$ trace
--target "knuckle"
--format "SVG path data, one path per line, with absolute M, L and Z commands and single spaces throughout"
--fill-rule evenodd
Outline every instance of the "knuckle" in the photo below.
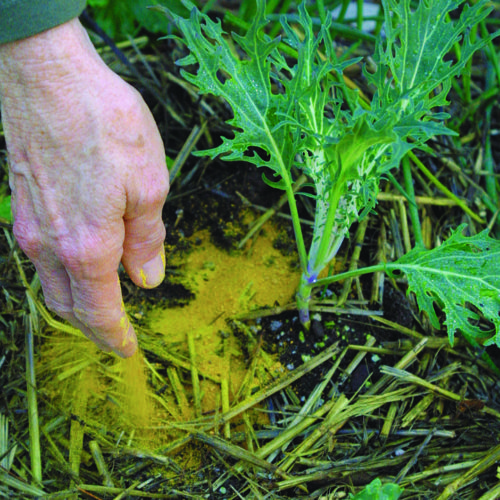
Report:
M 121 318 L 124 315 L 118 311 L 92 311 L 92 312 L 76 307 L 74 307 L 73 311 L 76 318 L 93 331 L 97 338 L 102 341 L 105 341 L 108 336 L 107 333 L 113 330 L 118 325 L 120 325 Z
M 124 250 L 127 254 L 128 252 L 137 253 L 150 252 L 152 251 L 156 253 L 158 251 L 158 247 L 162 246 L 165 240 L 166 234 L 166 230 L 164 225 L 161 221 L 149 224 L 145 221 L 140 234 L 141 237 L 127 238 L 124 243 Z
M 42 238 L 38 231 L 27 224 L 20 220 L 15 220 L 13 227 L 13 233 L 20 247 L 26 254 L 30 258 L 36 257 L 40 254 L 42 247 Z
M 168 177 L 163 176 L 159 176 L 151 184 L 151 186 L 148 192 L 148 201 L 150 205 L 157 206 L 163 206 L 169 191 L 169 186 Z
M 41 266 L 38 272 L 43 292 L 44 299 L 46 307 L 52 312 L 64 319 L 70 321 L 72 314 L 72 307 L 71 298 L 65 293 L 61 293 L 62 288 L 58 282 L 53 277 L 51 270 Z
M 148 256 L 147 260 L 149 260 L 157 255 L 161 246 L 163 246 L 164 241 L 165 237 L 158 233 L 159 234 L 150 236 L 148 240 L 135 246 L 132 250 L 133 252 L 134 250 L 141 256 L 138 256 L 139 259 L 143 259 Z
M 57 253 L 58 258 L 64 267 L 71 273 L 80 276 L 89 276 L 101 272 L 103 264 L 111 265 L 112 261 L 116 261 L 115 266 L 117 269 L 119 262 L 119 258 L 114 256 L 113 246 L 96 241 L 94 242 L 90 240 L 83 242 L 73 241 L 60 243 Z
M 157 246 L 161 245 L 164 241 L 166 236 L 166 231 L 165 227 L 163 223 L 160 223 L 156 225 L 154 229 L 151 233 L 149 243 L 150 241 L 150 245 Z

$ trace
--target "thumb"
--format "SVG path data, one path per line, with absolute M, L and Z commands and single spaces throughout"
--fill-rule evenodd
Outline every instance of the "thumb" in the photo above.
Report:
M 157 286 L 163 281 L 165 273 L 165 250 L 164 252 L 165 227 L 159 214 L 152 219 L 146 213 L 141 216 L 125 220 L 125 237 L 123 249 L 122 264 L 134 283 L 139 286 L 145 288 L 152 288 Z

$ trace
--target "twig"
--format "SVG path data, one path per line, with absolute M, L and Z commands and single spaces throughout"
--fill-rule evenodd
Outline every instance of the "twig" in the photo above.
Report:
M 469 461 L 452 464 L 434 468 L 417 473 L 411 475 L 406 477 L 401 483 L 401 485 L 410 484 L 415 484 L 415 482 L 424 480 L 432 476 L 441 475 L 451 472 L 461 471 L 477 464 L 478 460 L 469 460 Z
M 342 386 L 345 382 L 352 374 L 363 360 L 366 357 L 367 351 L 366 349 L 358 352 L 346 368 L 343 373 L 338 382 L 338 387 Z M 368 348 L 373 347 L 376 342 L 376 338 L 374 336 L 367 334 L 365 345 L 362 347 Z
M 348 349 L 345 349 L 338 357 L 335 363 L 329 371 L 322 382 L 315 388 L 297 416 L 292 421 L 289 426 L 274 439 L 262 446 L 256 453 L 260 458 L 268 458 L 270 454 L 277 450 L 281 450 L 285 451 L 291 441 L 313 425 L 318 420 L 330 411 L 334 404 L 334 401 L 327 402 L 315 411 L 313 410 L 326 386 L 330 383 L 331 378 L 337 370 Z
M 229 392 L 230 363 L 230 351 L 227 337 L 223 337 L 223 352 L 224 368 L 222 377 L 221 382 L 221 391 L 222 409 L 223 413 L 227 413 L 230 409 Z M 231 437 L 230 423 L 226 421 L 223 428 L 224 430 L 224 437 L 229 440 Z
M 429 393 L 423 397 L 421 401 L 405 414 L 401 421 L 401 428 L 409 427 L 423 414 L 436 398 L 435 394 Z
M 79 379 L 77 389 L 75 392 L 75 398 L 72 405 L 72 413 L 74 417 L 71 421 L 70 433 L 69 456 L 69 461 L 71 469 L 76 476 L 78 476 L 81 462 L 83 448 L 84 432 L 85 424 L 82 424 L 85 420 L 87 404 L 89 393 L 87 385 L 87 377 L 91 377 L 91 372 L 88 368 L 79 374 Z
M 442 388 L 404 370 L 393 367 L 385 366 L 381 366 L 380 371 L 384 374 L 392 376 L 402 380 L 405 382 L 423 387 L 439 395 L 451 400 L 460 402 L 463 398 L 462 396 Z M 493 409 L 488 407 L 485 405 L 481 411 L 491 415 L 500 420 L 500 413 Z
M 321 424 L 306 438 L 294 449 L 294 453 L 288 456 L 282 465 L 283 470 L 288 471 L 300 456 L 308 451 L 320 438 L 328 432 L 332 422 L 342 411 L 349 403 L 347 398 L 343 393 L 339 397 L 328 406 L 328 411 Z
M 500 459 L 500 445 L 497 445 L 481 460 L 468 471 L 463 474 L 455 481 L 447 486 L 443 492 L 438 498 L 437 500 L 445 500 L 449 498 L 453 495 L 460 489 L 475 479 L 480 474 L 486 470 L 496 465 L 496 464 Z
M 189 331 L 187 334 L 187 340 L 191 364 L 190 368 L 191 374 L 191 379 L 193 388 L 193 392 L 195 415 L 198 419 L 202 415 L 201 402 L 201 396 L 199 380 L 196 357 L 196 352 L 193 332 Z
M 354 250 L 351 257 L 350 262 L 349 271 L 353 271 L 357 269 L 360 256 L 366 232 L 368 225 L 369 218 L 367 215 L 360 223 L 357 230 L 355 238 L 355 243 Z M 354 278 L 349 278 L 345 280 L 342 291 L 338 299 L 338 306 L 340 307 L 344 305 L 347 299 L 351 289 L 352 282 Z
M 376 303 L 383 307 L 383 303 L 385 280 L 385 274 L 382 270 L 378 272 L 374 273 L 372 282 L 371 299 L 371 303 Z M 378 248 L 375 259 L 376 263 L 380 265 L 387 261 L 386 252 L 387 240 L 386 225 L 381 221 L 379 234 L 377 241 Z
M 207 126 L 207 122 L 204 122 L 201 127 L 197 125 L 194 126 L 184 144 L 177 155 L 172 166 L 170 170 L 170 185 L 172 185 L 177 177 L 180 170 L 195 147 L 201 137 L 205 131 Z
M 424 449 L 430 441 L 435 434 L 431 431 L 426 437 L 423 442 L 422 445 L 418 448 L 414 454 L 405 466 L 400 471 L 396 477 L 395 482 L 400 483 L 404 478 L 407 474 L 409 470 L 413 467 L 424 450 Z
M 429 338 L 424 337 L 416 346 L 398 361 L 394 367 L 395 368 L 403 369 L 404 368 L 411 365 L 416 359 L 417 355 L 425 348 Z M 391 380 L 392 377 L 388 375 L 383 375 L 373 386 L 369 388 L 366 394 L 371 395 L 379 393 Z
M 500 496 L 500 483 L 497 483 L 493 488 L 489 488 L 491 489 L 477 500 L 497 500 Z
M 101 495 L 120 494 L 126 492 L 128 496 L 133 496 L 142 498 L 161 499 L 166 499 L 175 500 L 180 497 L 176 494 L 161 494 L 151 493 L 144 491 L 134 489 L 132 490 L 123 488 L 100 486 L 98 485 L 82 484 L 77 487 L 80 492 L 93 492 Z
M 33 334 L 32 315 L 28 313 L 25 317 L 26 321 L 26 374 L 27 392 L 28 412 L 29 420 L 30 450 L 31 470 L 34 481 L 39 484 L 42 484 L 42 472 L 40 442 L 40 435 L 38 413 L 37 391 L 35 371 L 34 350 Z
M 98 471 L 103 478 L 104 486 L 110 487 L 114 487 L 114 484 L 103 456 L 98 442 L 94 440 L 89 442 L 89 447 Z
M 418 205 L 445 206 L 456 206 L 457 204 L 455 201 L 448 198 L 441 198 L 425 196 L 415 196 L 415 203 Z M 402 195 L 397 195 L 392 193 L 380 192 L 377 196 L 377 200 L 380 202 L 390 201 L 397 202 L 409 202 L 408 198 Z
M 471 210 L 466 203 L 460 199 L 441 183 L 425 166 L 416 156 L 413 152 L 409 152 L 408 155 L 409 157 L 426 177 L 446 196 L 453 200 L 459 207 L 473 219 L 477 222 L 481 224 L 487 224 L 484 220 Z
M 176 399 L 180 410 L 180 414 L 186 417 L 186 410 L 189 406 L 186 394 L 183 386 L 180 380 L 176 367 L 169 366 L 167 369 L 167 374 Z
M 283 472 L 276 466 L 258 457 L 254 454 L 244 449 L 234 445 L 222 439 L 215 436 L 211 436 L 204 433 L 197 432 L 192 434 L 193 438 L 214 448 L 237 459 L 250 463 L 270 472 L 284 476 Z
M 221 415 L 220 420 L 216 425 L 221 425 L 250 408 L 283 389 L 332 357 L 333 355 L 338 353 L 338 342 L 326 349 L 315 357 L 305 363 L 301 366 L 292 371 L 287 373 L 282 377 L 254 394 L 250 397 L 238 404 L 225 414 Z
M 410 218 L 412 223 L 415 240 L 415 245 L 424 246 L 424 241 L 422 235 L 422 230 L 417 206 L 415 198 L 415 193 L 413 184 L 413 180 L 409 158 L 405 156 L 402 162 L 402 169 L 403 173 L 405 190 L 408 198 Z
M 242 240 L 239 242 L 238 247 L 239 249 L 243 248 L 247 241 L 255 235 L 271 217 L 273 217 L 279 210 L 288 200 L 287 194 L 285 192 L 280 198 L 277 203 L 270 208 L 258 219 L 253 224 L 251 228 Z M 307 181 L 307 176 L 303 174 L 294 182 L 293 188 L 293 192 L 296 193 L 301 186 Z
M 21 492 L 26 496 L 31 496 L 35 497 L 46 498 L 46 492 L 38 487 L 31 485 L 27 483 L 23 480 L 12 475 L 7 473 L 0 469 L 0 484 L 3 484 L 10 488 L 12 488 Z M 21 498 L 26 498 L 24 497 L 18 497 Z
M 154 344 L 152 340 L 146 336 L 139 338 L 139 344 L 143 351 L 148 351 L 153 355 L 162 359 L 173 365 L 183 369 L 189 372 L 191 371 L 191 362 L 177 357 L 168 352 L 168 350 L 158 344 Z M 199 377 L 200 376 L 205 379 L 210 380 L 220 385 L 220 377 L 201 370 L 197 368 Z

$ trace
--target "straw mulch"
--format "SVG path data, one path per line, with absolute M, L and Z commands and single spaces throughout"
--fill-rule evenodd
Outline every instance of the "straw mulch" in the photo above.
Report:
M 38 368 L 47 338 L 60 328 L 45 312 L 37 276 L 13 240 L 11 225 L 2 222 L 0 240 L 0 497 L 57 499 L 76 498 L 211 498 L 216 499 L 347 498 L 377 477 L 405 488 L 401 499 L 500 499 L 500 440 L 499 361 L 497 349 L 476 351 L 460 338 L 450 347 L 445 330 L 436 331 L 418 314 L 410 296 L 401 308 L 410 311 L 410 317 L 383 314 L 390 305 L 377 293 L 384 278 L 376 275 L 335 290 L 346 297 L 344 312 L 334 304 L 317 304 L 323 330 L 331 340 L 288 371 L 270 372 L 272 336 L 254 327 L 257 315 L 285 323 L 291 312 L 277 308 L 241 316 L 228 323 L 229 334 L 238 336 L 248 355 L 246 386 L 237 395 L 228 393 L 226 378 L 212 381 L 221 392 L 220 408 L 208 414 L 195 408 L 201 398 L 197 384 L 204 379 L 194 363 L 196 344 L 191 338 L 187 362 L 145 332 L 140 338 L 150 390 L 165 412 L 182 416 L 181 398 L 199 416 L 187 419 L 163 418 L 172 439 L 161 448 L 139 447 L 130 434 L 94 419 L 93 394 L 82 391 L 76 399 L 61 402 L 45 388 L 63 372 L 68 380 L 94 366 L 111 377 L 114 360 L 88 348 L 84 365 L 68 365 L 56 372 Z M 198 99 L 193 89 L 182 83 L 170 56 L 183 50 L 172 42 L 155 42 L 141 37 L 119 48 L 100 47 L 108 63 L 143 92 L 167 138 L 166 149 L 181 173 L 174 183 L 165 214 L 167 227 L 174 228 L 176 206 L 190 194 L 214 190 L 209 171 L 227 167 L 189 158 L 189 151 L 201 141 L 213 140 L 227 128 L 220 120 L 229 114 L 222 102 Z M 421 157 L 431 171 L 495 229 L 495 217 L 484 204 L 484 157 L 499 161 L 498 147 L 484 140 L 499 129 L 496 94 L 482 101 L 486 59 L 478 57 L 472 68 L 475 100 L 467 106 L 452 108 L 462 131 L 461 140 L 446 139 L 432 145 L 437 157 Z M 410 240 L 405 199 L 388 184 L 381 194 L 376 214 L 372 214 L 351 238 L 370 250 L 359 255 L 354 244 L 343 249 L 344 269 L 361 259 L 366 266 L 383 256 L 399 255 Z M 417 200 L 428 247 L 440 244 L 448 228 L 467 222 L 473 234 L 486 227 L 469 216 L 415 169 Z M 347 334 L 343 336 L 333 324 L 342 319 L 366 333 L 353 339 Z M 159 366 L 172 373 L 164 387 L 154 371 Z M 69 327 L 61 335 L 81 348 L 82 342 Z M 385 287 L 404 290 L 404 280 L 394 284 L 385 279 Z M 267 373 L 256 386 L 255 373 Z M 277 192 L 267 207 L 274 205 L 281 194 Z M 267 417 L 257 423 L 256 412 Z M 236 199 L 235 193 L 223 193 Z

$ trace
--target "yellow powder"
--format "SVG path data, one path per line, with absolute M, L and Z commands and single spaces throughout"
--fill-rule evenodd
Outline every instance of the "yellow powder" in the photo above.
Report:
M 188 331 L 194 334 L 197 366 L 201 373 L 202 409 L 205 413 L 220 409 L 220 386 L 203 378 L 204 373 L 219 378 L 225 375 L 229 377 L 229 388 L 230 400 L 237 393 L 247 370 L 246 362 L 233 335 L 224 342 L 224 332 L 230 331 L 226 321 L 237 314 L 265 306 L 284 305 L 292 301 L 300 279 L 299 272 L 291 268 L 292 258 L 283 257 L 272 245 L 277 230 L 270 224 L 266 224 L 266 233 L 259 236 L 249 251 L 231 254 L 214 246 L 210 241 L 208 231 L 201 231 L 193 235 L 192 239 L 200 239 L 203 243 L 178 263 L 186 277 L 186 285 L 195 292 L 196 298 L 185 306 L 155 310 L 150 316 L 150 329 L 164 335 L 166 345 L 176 346 L 171 350 L 189 359 L 186 340 Z M 222 354 L 225 348 L 229 355 Z
M 202 415 L 222 412 L 222 384 L 232 405 L 248 370 L 246 358 L 226 322 L 235 315 L 257 307 L 283 305 L 291 301 L 299 281 L 299 272 L 291 269 L 291 259 L 283 257 L 272 245 L 276 230 L 268 223 L 265 230 L 248 251 L 230 254 L 211 245 L 207 231 L 195 234 L 192 238 L 201 238 L 202 244 L 176 262 L 171 262 L 181 269 L 188 285 L 197 297 L 184 307 L 157 309 L 150 316 L 150 329 L 162 338 L 159 342 L 164 350 L 189 364 L 190 357 L 187 342 L 188 331 L 193 334 L 196 363 L 199 373 Z M 85 415 L 93 425 L 113 433 L 134 447 L 153 450 L 184 434 L 171 427 L 172 422 L 180 422 L 194 418 L 193 394 L 189 371 L 173 366 L 166 362 L 157 366 L 167 390 L 155 396 L 148 380 L 151 373 L 141 352 L 128 359 L 122 359 L 100 352 L 87 340 L 54 333 L 44 344 L 39 372 L 42 376 L 41 389 L 54 403 L 60 404 L 64 412 L 68 411 L 67 402 L 73 400 L 77 391 L 82 391 L 80 373 L 93 373 L 88 382 L 89 393 Z M 183 401 L 179 402 L 172 392 L 172 369 L 182 390 Z M 264 371 L 259 369 L 255 376 Z
M 125 359 L 117 359 L 117 363 L 119 367 L 121 378 L 118 389 L 121 394 L 122 405 L 124 412 L 123 416 L 127 425 L 138 431 L 147 429 L 152 425 L 154 405 L 150 398 L 145 361 L 142 353 L 139 349 L 132 357 Z

